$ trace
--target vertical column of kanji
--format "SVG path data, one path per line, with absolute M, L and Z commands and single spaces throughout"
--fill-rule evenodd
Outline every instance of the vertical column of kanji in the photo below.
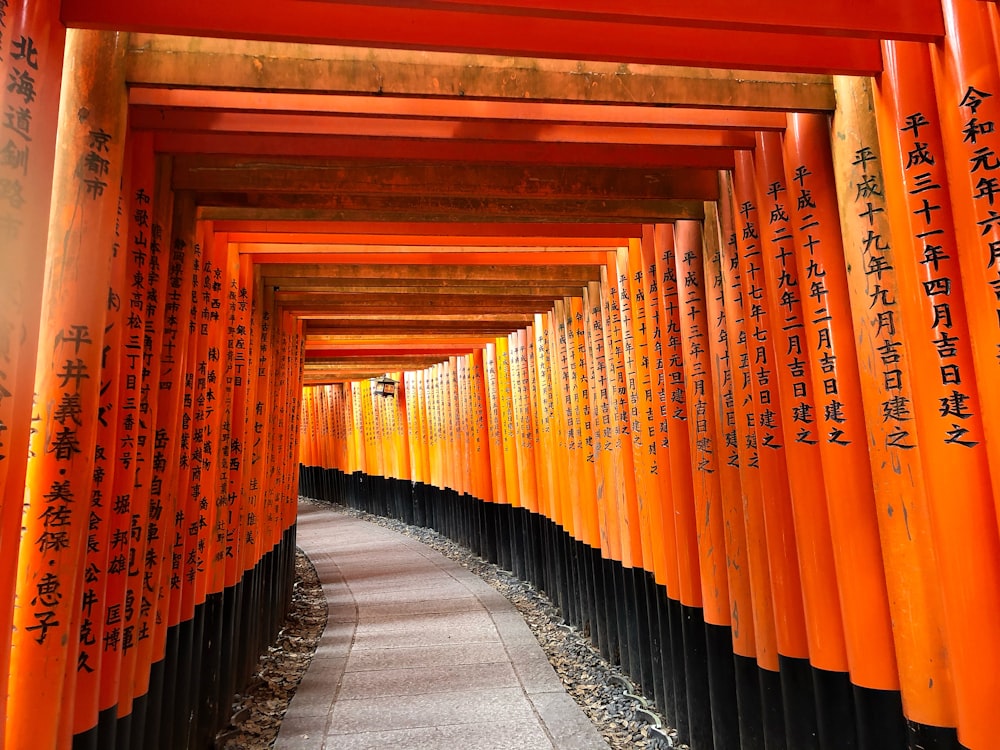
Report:
M 884 44 L 885 71 L 875 97 L 886 180 L 884 189 L 895 241 L 894 268 L 899 281 L 898 305 L 904 313 L 900 328 L 911 361 L 913 406 L 926 488 L 931 556 L 938 570 L 943 620 L 956 699 L 959 735 L 968 747 L 986 742 L 993 716 L 984 697 L 997 677 L 997 643 L 989 634 L 1000 617 L 1000 585 L 995 581 L 1000 565 L 994 502 L 977 381 L 971 375 L 974 367 L 973 344 L 964 298 L 964 283 L 949 197 L 941 126 L 932 89 L 930 52 L 924 44 L 890 43 Z M 914 725 L 922 719 L 910 716 L 916 735 L 932 737 L 944 747 L 956 746 L 952 722 L 938 721 L 939 728 Z M 948 501 L 953 497 L 964 498 L 959 505 Z M 951 294 L 937 294 L 945 286 Z
M 171 594 L 169 604 L 168 623 L 176 635 L 168 644 L 170 671 L 165 680 L 167 687 L 162 726 L 167 736 L 164 743 L 168 747 L 173 741 L 186 742 L 190 713 L 190 684 L 193 678 L 195 639 L 194 605 L 198 524 L 198 504 L 190 498 L 192 485 L 197 487 L 198 455 L 195 446 L 196 431 L 203 428 L 195 422 L 195 382 L 198 366 L 198 307 L 203 259 L 202 246 L 197 240 L 194 203 L 186 196 L 178 196 L 175 205 L 174 230 L 174 245 L 191 258 L 183 267 L 187 278 L 184 297 L 180 302 L 179 316 L 187 332 L 184 342 L 184 369 L 180 393 L 180 415 L 176 464 L 178 471 L 171 556 Z
M 131 181 L 123 200 L 122 246 L 127 255 L 127 288 L 123 296 L 123 303 L 127 300 L 122 343 L 123 348 L 119 384 L 119 427 L 117 437 L 117 461 L 113 494 L 115 503 L 128 494 L 130 509 L 126 525 L 127 539 L 127 557 L 121 631 L 121 663 L 118 695 L 115 700 L 118 708 L 119 734 L 131 736 L 133 719 L 134 679 L 140 634 L 139 625 L 144 596 L 144 564 L 149 516 L 149 482 L 151 430 L 147 396 L 151 372 L 145 356 L 148 332 L 154 322 L 150 319 L 149 298 L 160 278 L 159 269 L 152 269 L 149 212 L 155 187 L 155 162 L 151 133 L 142 133 L 131 140 Z
M 617 525 L 613 523 L 613 514 L 609 517 L 608 489 L 613 481 L 613 472 L 611 467 L 610 436 L 605 437 L 605 430 L 610 430 L 610 407 L 607 397 L 607 384 L 603 343 L 603 331 L 601 311 L 600 288 L 598 282 L 590 282 L 582 291 L 582 304 L 584 316 L 583 336 L 586 349 L 586 355 L 590 420 L 591 428 L 585 442 L 588 448 L 586 459 L 594 471 L 594 494 L 597 512 L 598 534 L 594 547 L 600 550 L 602 559 L 609 560 L 620 560 L 620 542 L 617 538 Z M 549 329 L 547 325 L 544 332 L 544 355 L 540 355 L 550 377 L 549 389 L 542 399 L 547 408 L 550 403 L 554 406 L 555 383 L 549 339 Z M 551 482 L 556 485 L 555 473 Z
M 644 294 L 641 283 L 642 276 L 640 240 L 632 238 L 628 247 L 619 248 L 616 257 L 616 268 L 618 275 L 619 309 L 624 342 L 622 368 L 619 383 L 625 388 L 627 408 L 621 410 L 620 418 L 629 424 L 629 451 L 636 502 L 637 520 L 642 557 L 635 566 L 653 574 L 657 568 L 650 515 L 652 506 L 658 503 L 658 488 L 651 478 L 651 458 L 647 446 L 647 429 L 645 423 L 649 398 L 645 393 L 648 386 L 648 356 L 645 338 L 645 315 Z
M 762 747 L 764 741 L 756 660 L 753 606 L 739 466 L 740 456 L 737 444 L 736 408 L 725 302 L 725 286 L 722 273 L 721 235 L 727 237 L 732 233 L 731 210 L 727 227 L 722 228 L 716 203 L 706 203 L 704 269 L 706 314 L 708 319 L 707 341 L 712 364 L 711 371 L 715 408 L 711 413 L 717 424 L 718 467 L 720 491 L 725 527 L 725 543 L 729 592 L 734 675 L 741 747 Z M 719 206 L 726 207 L 730 199 L 727 183 L 721 183 Z
M 553 386 L 548 345 L 548 315 L 539 313 L 534 315 L 533 338 L 529 345 L 533 347 L 534 379 L 533 393 L 537 455 L 538 502 L 545 539 L 550 539 L 554 527 L 554 508 L 558 491 L 556 463 L 560 458 L 554 446 L 554 409 L 552 401 Z M 555 580 L 551 563 L 552 557 L 551 544 L 543 543 L 541 561 L 543 568 L 543 578 L 540 587 L 550 592 Z
M 771 323 L 776 386 L 787 461 L 785 468 L 790 488 L 808 642 L 809 661 L 813 668 L 812 679 L 816 696 L 817 724 L 821 745 L 829 744 L 846 732 L 853 733 L 854 716 L 844 632 L 818 440 L 814 432 L 815 404 L 810 391 L 811 364 L 803 352 L 803 321 L 797 268 L 794 262 L 789 203 L 785 182 L 780 134 L 761 133 L 755 155 L 756 197 L 761 209 L 758 213 L 767 312 Z M 751 185 L 743 189 L 753 196 Z
M 65 34 L 56 0 L 12 0 L 0 3 L 0 110 L 0 139 L 0 242 L 4 267 L 0 279 L 0 614 L 0 674 L 8 675 L 11 629 L 29 437 L 32 427 L 33 401 L 45 268 Z M 0 689 L 0 734 L 3 730 L 7 692 Z
M 663 548 L 664 563 L 662 577 L 658 571 L 656 603 L 662 678 L 661 683 L 662 696 L 659 704 L 672 724 L 677 711 L 677 697 L 674 677 L 678 669 L 677 660 L 683 649 L 681 632 L 675 632 L 672 623 L 680 605 L 680 585 L 676 538 L 673 520 L 673 505 L 668 430 L 668 408 L 664 348 L 664 328 L 661 315 L 660 284 L 656 268 L 655 226 L 644 225 L 640 247 L 643 272 L 642 289 L 645 300 L 646 335 L 650 374 L 649 408 L 651 421 L 647 435 L 651 451 L 655 451 L 652 467 L 658 485 L 659 507 L 654 509 L 654 539 L 658 539 Z
M 621 447 L 623 458 L 629 469 L 626 473 L 627 523 L 633 546 L 633 565 L 624 570 L 627 611 L 635 638 L 630 643 L 630 671 L 633 678 L 649 694 L 654 694 L 652 661 L 648 645 L 649 633 L 648 610 L 642 571 L 655 571 L 649 522 L 649 506 L 654 502 L 648 482 L 648 452 L 644 452 L 641 413 L 643 402 L 639 389 L 642 378 L 635 322 L 634 282 L 629 247 L 619 247 L 614 256 L 614 267 L 609 258 L 609 275 L 614 270 L 617 280 L 615 288 L 618 306 L 617 325 L 621 333 L 620 355 L 616 358 L 617 376 L 617 400 L 619 423 L 624 429 Z M 639 241 L 632 238 L 630 245 L 638 252 Z M 640 488 L 650 494 L 640 496 Z
M 593 367 L 591 345 L 588 329 L 588 316 L 589 302 L 583 295 L 572 297 L 571 306 L 573 318 L 573 360 L 577 385 L 577 397 L 579 406 L 579 433 L 580 459 L 582 464 L 580 489 L 581 493 L 583 532 L 573 550 L 575 566 L 580 583 L 582 622 L 593 634 L 598 629 L 599 607 L 597 577 L 601 574 L 596 564 L 600 559 L 599 551 L 602 547 L 602 526 L 606 522 L 597 491 L 597 466 L 595 460 L 595 444 L 598 440 L 599 415 L 594 406 L 593 389 L 599 387 L 591 375 Z
M 194 432 L 192 436 L 192 480 L 189 497 L 194 518 L 190 519 L 188 529 L 194 549 L 186 549 L 189 581 L 194 581 L 195 647 L 192 692 L 195 699 L 191 730 L 195 743 L 208 742 L 207 734 L 211 728 L 211 717 L 216 709 L 215 694 L 218 678 L 218 645 L 221 638 L 221 592 L 225 569 L 224 559 L 225 531 L 219 536 L 220 507 L 219 486 L 221 446 L 227 444 L 229 436 L 223 434 L 225 398 L 225 349 L 226 327 L 223 305 L 227 288 L 227 245 L 216 237 L 210 222 L 198 221 L 197 240 L 202 249 L 201 281 L 197 304 L 196 331 L 198 339 L 194 401 Z
M 160 516 L 157 528 L 158 538 L 150 540 L 157 551 L 159 569 L 155 586 L 152 645 L 151 706 L 145 739 L 150 747 L 157 747 L 165 717 L 171 717 L 178 642 L 177 621 L 171 619 L 173 607 L 179 603 L 180 585 L 180 562 L 175 555 L 175 544 L 182 539 L 177 518 L 179 512 L 180 474 L 176 469 L 181 453 L 181 416 L 188 360 L 187 352 L 190 333 L 187 316 L 192 284 L 194 256 L 187 249 L 194 215 L 193 198 L 183 193 L 174 200 L 170 188 L 171 170 L 169 162 L 160 161 L 157 195 L 154 207 L 154 227 L 158 226 L 168 248 L 167 281 L 164 308 L 162 344 L 154 353 L 159 363 L 159 376 L 153 387 L 157 413 L 153 445 L 153 472 L 150 485 L 151 514 Z M 163 734 L 172 730 L 172 725 L 166 725 Z
M 112 259 L 100 376 L 100 402 L 92 489 L 89 504 L 88 532 L 81 614 L 79 648 L 73 697 L 66 696 L 66 704 L 74 707 L 73 735 L 82 735 L 75 740 L 86 747 L 98 744 L 98 712 L 114 707 L 114 688 L 119 678 L 117 658 L 103 658 L 104 651 L 119 649 L 121 596 L 112 581 L 115 576 L 109 567 L 113 546 L 128 548 L 127 512 L 116 516 L 113 506 L 115 474 L 118 470 L 117 448 L 120 408 L 119 379 L 122 368 L 122 344 L 128 304 L 126 292 L 127 252 L 122 221 L 128 187 L 124 178 L 117 196 L 118 208 L 112 247 Z M 57 419 L 79 419 L 79 401 L 63 397 L 57 412 Z M 101 715 L 103 730 L 114 740 L 115 712 L 111 710 Z M 131 149 L 129 144 L 125 152 L 126 170 Z M 113 634 L 106 640 L 102 637 L 109 631 Z M 116 565 L 116 570 L 123 575 L 122 567 Z M 104 685 L 109 682 L 113 685 L 111 691 Z
M 572 402 L 572 453 L 576 469 L 579 473 L 576 495 L 572 497 L 573 525 L 565 551 L 571 576 L 569 609 L 580 627 L 593 628 L 594 615 L 590 604 L 588 567 L 584 563 L 584 552 L 587 547 L 600 546 L 597 537 L 597 505 L 594 467 L 590 461 L 591 449 L 588 439 L 593 429 L 590 399 L 590 389 L 584 321 L 584 308 L 582 297 L 564 298 L 566 316 L 566 353 L 568 361 L 569 391 Z
M 562 518 L 564 533 L 559 541 L 565 580 L 561 607 L 570 621 L 574 621 L 577 603 L 577 575 L 573 563 L 572 546 L 579 540 L 583 527 L 583 514 L 581 498 L 587 490 L 586 468 L 580 427 L 579 398 L 581 388 L 575 365 L 575 332 L 571 299 L 565 298 L 557 303 L 555 309 L 562 327 L 558 342 L 560 363 L 564 367 L 562 392 L 563 412 L 563 428 L 566 440 L 567 465 L 573 467 L 574 477 L 563 497 Z
M 806 308 L 805 335 L 813 357 L 812 382 L 818 405 L 823 407 L 820 443 L 841 596 L 848 653 L 858 712 L 859 739 L 874 746 L 900 745 L 896 723 L 884 721 L 884 717 L 899 713 L 898 677 L 884 574 L 876 575 L 883 567 L 857 369 L 857 365 L 830 150 L 828 119 L 822 115 L 790 114 L 785 139 L 785 170 L 789 188 L 797 202 L 792 229 L 796 247 L 795 255 Z
M 660 291 L 660 317 L 665 335 L 664 354 L 667 359 L 664 367 L 672 502 L 679 577 L 680 605 L 671 615 L 671 625 L 674 642 L 683 643 L 683 650 L 674 654 L 677 726 L 683 737 L 711 738 L 711 718 L 704 704 L 708 694 L 707 673 L 705 666 L 705 638 L 701 576 L 693 492 L 692 459 L 690 447 L 683 351 L 679 318 L 678 283 L 674 260 L 674 229 L 672 224 L 661 224 L 654 227 L 654 242 L 656 273 Z
M 723 190 L 720 214 L 723 236 L 720 259 L 734 402 L 737 411 L 735 437 L 743 501 L 743 518 L 747 544 L 747 551 L 760 699 L 761 721 L 765 744 L 786 743 L 784 707 L 779 669 L 777 636 L 764 515 L 764 490 L 760 479 L 758 445 L 755 428 L 755 411 L 747 327 L 747 316 L 740 264 L 741 251 L 747 240 L 742 224 L 735 217 L 742 216 L 737 196 L 729 189 Z M 737 165 L 745 158 L 750 169 L 749 155 L 737 152 Z M 747 209 L 748 215 L 756 219 L 756 210 Z
M 973 0 L 946 0 L 942 2 L 946 32 L 943 44 L 930 48 L 955 236 L 961 251 L 958 255 L 978 385 L 984 392 L 996 377 L 1000 342 L 1000 171 L 1000 133 L 995 126 L 1000 109 L 1000 72 L 987 5 Z M 1000 504 L 1000 402 L 983 398 L 981 403 L 995 504 Z M 935 195 L 922 194 L 921 210 L 926 224 L 935 223 L 943 204 Z M 960 430 L 968 402 L 957 395 L 953 403 L 942 406 L 952 413 Z M 923 157 L 919 150 L 914 159 Z
M 539 502 L 538 495 L 538 469 L 535 450 L 535 441 L 534 408 L 531 390 L 531 372 L 533 368 L 533 329 L 529 326 L 518 331 L 518 343 L 521 354 L 521 365 L 519 374 L 522 399 L 519 439 L 522 445 L 522 455 L 526 464 L 522 484 L 524 488 L 522 496 L 526 498 L 524 518 L 525 528 L 525 539 L 528 556 L 528 579 L 537 585 L 539 581 L 539 561 L 541 550 L 538 537 Z
M 609 252 L 607 263 L 607 299 L 605 305 L 607 316 L 605 328 L 605 351 L 609 377 L 609 390 L 615 434 L 614 450 L 618 458 L 616 482 L 619 489 L 619 515 L 623 544 L 623 569 L 630 569 L 642 565 L 643 554 L 641 532 L 635 486 L 635 477 L 631 433 L 631 417 L 625 365 L 626 351 L 633 352 L 631 330 L 624 327 L 622 308 L 624 303 L 627 315 L 631 316 L 631 301 L 628 297 L 627 272 L 618 272 L 618 252 Z
M 537 479 L 537 470 L 535 456 L 535 436 L 530 374 L 531 364 L 529 341 L 534 341 L 531 326 L 517 331 L 518 347 L 520 351 L 519 377 L 521 398 L 520 437 L 524 467 L 523 478 L 520 483 L 522 495 L 525 499 L 524 504 L 532 514 L 538 514 Z
M 110 417 L 117 421 L 113 478 L 110 501 L 112 535 L 107 567 L 108 589 L 107 608 L 120 607 L 120 623 L 105 623 L 105 635 L 112 634 L 112 640 L 104 642 L 105 652 L 102 662 L 101 691 L 111 688 L 114 692 L 102 695 L 102 709 L 117 706 L 117 733 L 125 737 L 131 734 L 132 683 L 138 634 L 136 628 L 142 596 L 142 571 L 149 503 L 146 485 L 140 485 L 139 472 L 146 463 L 145 419 L 140 412 L 145 364 L 143 356 L 147 322 L 146 304 L 149 288 L 149 238 L 133 218 L 137 209 L 149 205 L 153 191 L 154 167 L 151 137 L 144 136 L 141 143 L 130 140 L 131 180 L 126 183 L 122 197 L 120 250 L 126 257 L 126 275 L 121 294 L 122 310 L 121 352 L 114 411 Z M 112 663 L 113 679 L 103 669 L 104 657 Z
M 641 381 L 637 386 L 642 404 L 640 412 L 643 450 L 646 454 L 648 478 L 651 483 L 649 490 L 653 502 L 649 504 L 648 518 L 654 563 L 654 581 L 658 585 L 666 588 L 668 581 L 677 582 L 676 548 L 672 532 L 668 538 L 664 531 L 664 505 L 670 501 L 663 493 L 669 490 L 669 458 L 659 430 L 660 409 L 664 404 L 661 394 L 665 393 L 665 378 L 663 373 L 662 338 L 658 305 L 659 287 L 655 269 L 655 252 L 652 225 L 644 225 L 641 240 L 634 248 L 630 245 L 630 264 L 632 271 L 630 278 L 636 325 L 635 339 L 641 367 Z
M 124 35 L 74 31 L 67 40 L 67 55 L 71 65 L 61 100 L 59 121 L 65 124 L 58 136 L 53 196 L 35 385 L 37 427 L 31 439 L 26 478 L 13 624 L 6 734 L 8 747 L 54 747 L 59 740 L 67 742 L 72 730 L 72 688 L 76 672 L 88 510 L 85 499 L 91 495 L 100 401 L 100 371 L 117 202 L 117 187 L 121 178 L 125 134 Z M 59 408 L 65 400 L 75 403 L 72 415 Z
M 818 741 L 815 697 L 808 659 L 809 655 L 802 587 L 793 519 L 785 451 L 786 440 L 778 402 L 774 324 L 765 299 L 765 277 L 762 253 L 772 251 L 764 248 L 754 180 L 753 161 L 749 151 L 737 155 L 734 195 L 739 206 L 737 229 L 742 238 L 739 244 L 739 267 L 752 406 L 747 417 L 757 455 L 758 475 L 764 495 L 762 506 L 784 709 L 786 740 L 793 746 L 811 747 Z
M 228 235 L 221 234 L 216 237 L 225 253 L 225 300 L 222 311 L 225 327 L 225 356 L 222 381 L 224 395 L 218 457 L 218 516 L 215 528 L 218 577 L 216 581 L 221 595 L 221 617 L 222 643 L 228 644 L 219 656 L 219 680 L 216 690 L 218 696 L 214 724 L 219 725 L 227 718 L 228 700 L 236 691 L 235 676 L 236 656 L 239 652 L 239 621 L 241 617 L 242 591 L 239 584 L 242 572 L 239 568 L 240 539 L 246 515 L 240 462 L 247 432 L 247 330 L 249 319 L 249 282 L 251 262 L 242 260 L 236 246 L 228 242 Z M 294 395 L 301 401 L 302 389 L 298 389 Z M 301 429 L 303 421 L 296 425 Z
M 905 319 L 912 313 L 901 308 L 896 246 L 887 216 L 883 172 L 870 79 L 834 78 L 839 104 L 834 116 L 833 157 L 837 174 L 845 257 L 853 307 L 862 393 L 871 440 L 869 449 L 897 654 L 902 702 L 908 722 L 953 727 L 955 719 L 949 662 L 940 655 L 946 652 L 940 612 L 940 578 L 932 558 L 926 554 L 931 542 L 926 490 L 921 465 L 922 446 L 915 429 L 912 386 L 916 375 L 904 336 Z M 926 290 L 936 303 L 949 302 L 950 281 L 936 277 Z M 961 381 L 961 372 L 946 368 L 947 379 Z
M 497 563 L 509 570 L 510 558 L 509 546 L 503 532 L 501 523 L 507 498 L 505 473 L 506 469 L 503 451 L 502 430 L 500 419 L 499 384 L 497 361 L 496 342 L 486 344 L 483 354 L 487 405 L 486 405 L 491 474 L 491 484 L 494 502 L 488 517 L 489 532 L 495 544 Z
M 11 0 L 0 3 L 0 111 L 2 118 L 0 134 L 0 246 L 14 252 L 3 252 L 4 268 L 0 278 L 0 675 L 8 674 L 18 552 L 29 439 L 33 427 L 33 399 L 44 281 L 65 37 L 65 29 L 59 19 L 59 0 Z M 0 690 L 0 735 L 6 716 L 7 690 Z
M 143 555 L 135 554 L 141 570 L 138 619 L 135 629 L 135 662 L 128 667 L 132 672 L 133 693 L 137 700 L 131 730 L 132 744 L 142 744 L 148 732 L 147 724 L 151 715 L 150 704 L 158 701 L 158 696 L 150 697 L 153 637 L 164 550 L 162 478 L 156 481 L 156 461 L 160 450 L 157 429 L 161 414 L 158 401 L 160 379 L 167 370 L 160 357 L 164 341 L 169 270 L 169 245 L 164 245 L 161 204 L 165 204 L 167 212 L 172 211 L 172 201 L 168 182 L 153 152 L 151 135 L 137 133 L 133 161 L 132 207 L 130 237 L 136 252 L 146 251 L 146 288 L 142 359 L 142 383 L 140 387 L 135 486 L 143 516 L 142 531 Z M 169 230 L 169 212 L 166 221 Z
M 477 464 L 478 483 L 475 496 L 484 503 L 493 503 L 489 449 L 489 438 L 487 413 L 488 403 L 485 384 L 485 364 L 482 348 L 477 348 L 472 355 L 472 363 L 470 389 L 473 413 L 474 449 L 474 457 Z M 485 532 L 486 510 L 481 512 L 480 533 L 484 534 L 482 542 L 484 546 L 483 555 L 487 554 L 488 537 Z
M 675 225 L 675 263 L 680 311 L 679 319 L 683 352 L 692 464 L 694 496 L 703 598 L 708 681 L 712 730 L 717 747 L 726 747 L 739 742 L 734 670 L 731 641 L 728 586 L 725 553 L 725 535 L 722 505 L 718 500 L 720 490 L 718 469 L 716 424 L 709 414 L 714 398 L 710 380 L 711 363 L 707 340 L 709 335 L 704 278 L 701 223 L 694 221 L 677 221 Z

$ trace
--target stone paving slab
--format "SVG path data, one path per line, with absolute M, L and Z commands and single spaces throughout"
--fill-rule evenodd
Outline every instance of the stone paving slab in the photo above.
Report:
M 414 539 L 328 508 L 300 504 L 297 541 L 317 569 L 328 603 L 329 621 L 313 661 L 286 714 L 275 747 L 281 750 L 358 750 L 393 747 L 415 750 L 452 750 L 457 747 L 473 750 L 599 750 L 608 746 L 566 691 L 519 613 L 503 596 L 469 571 Z

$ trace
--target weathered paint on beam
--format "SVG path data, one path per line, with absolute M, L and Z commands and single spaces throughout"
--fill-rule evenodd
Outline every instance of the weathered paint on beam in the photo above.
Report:
M 276 92 L 284 91 L 442 98 L 527 100 L 532 101 L 800 111 L 833 111 L 835 98 L 829 75 L 775 74 L 701 68 L 631 65 L 482 57 L 459 54 L 254 42 L 235 45 L 228 40 L 142 35 L 132 35 L 126 75 L 130 84 L 178 88 L 210 88 Z

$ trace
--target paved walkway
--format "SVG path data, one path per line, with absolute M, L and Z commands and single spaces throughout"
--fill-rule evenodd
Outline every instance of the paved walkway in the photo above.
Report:
M 327 597 L 329 620 L 315 657 L 290 706 L 275 747 L 281 750 L 352 750 L 394 748 L 418 750 L 529 750 L 555 748 L 570 750 L 607 749 L 607 745 L 563 687 L 522 617 L 502 595 L 457 563 L 413 539 L 329 509 L 300 504 L 297 542 L 315 565 Z

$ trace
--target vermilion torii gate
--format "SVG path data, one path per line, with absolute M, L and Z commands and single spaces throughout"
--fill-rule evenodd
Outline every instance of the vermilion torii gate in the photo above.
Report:
M 308 491 L 421 518 L 535 580 L 629 672 L 696 748 L 989 747 L 1000 662 L 1000 536 L 996 518 L 999 406 L 987 397 L 1000 342 L 998 303 L 997 5 L 979 0 L 805 4 L 774 0 L 743 8 L 712 0 L 679 10 L 645 2 L 304 2 L 143 3 L 0 0 L 0 493 L 0 588 L 7 612 L 5 747 L 201 747 L 226 720 L 229 702 L 280 623 L 287 603 L 300 461 Z M 404 383 L 396 400 L 374 398 L 369 380 L 389 371 Z

